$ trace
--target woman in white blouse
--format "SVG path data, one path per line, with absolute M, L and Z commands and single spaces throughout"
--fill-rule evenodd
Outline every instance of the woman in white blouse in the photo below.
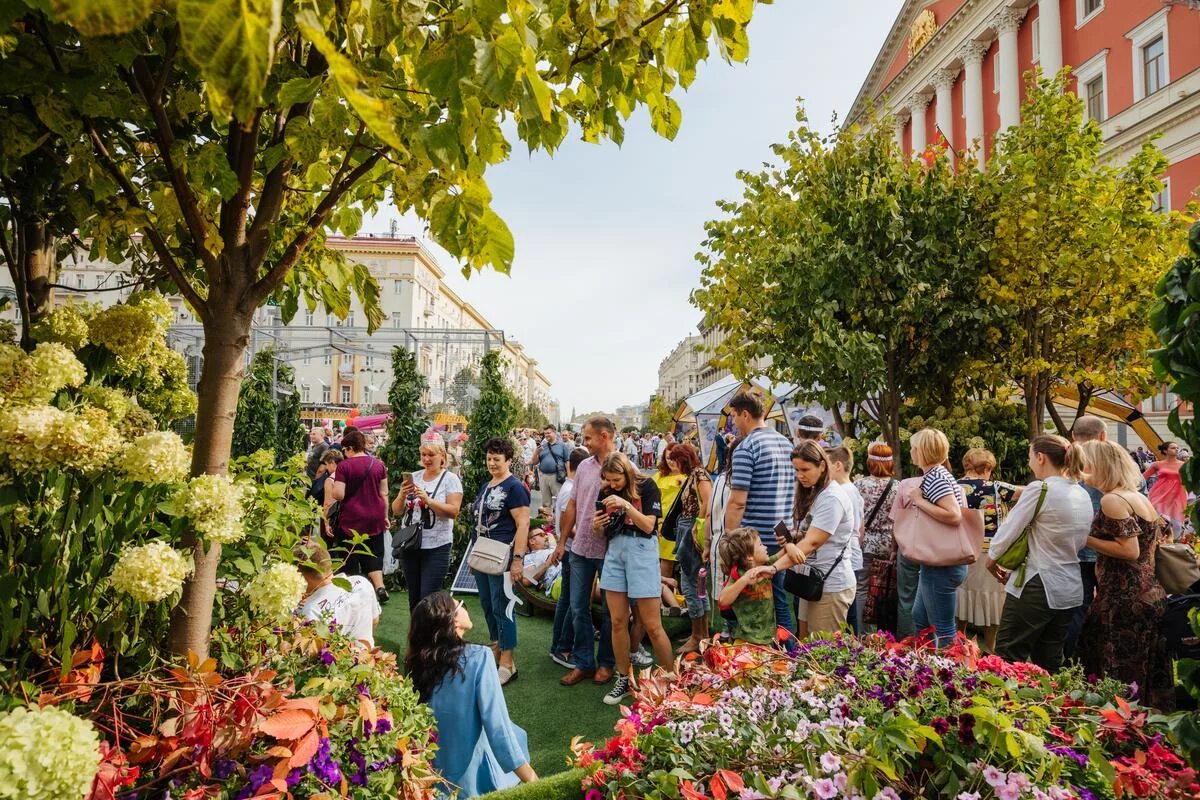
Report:
M 1094 515 L 1090 497 L 1079 482 L 1086 468 L 1083 450 L 1059 436 L 1043 435 L 1034 439 L 1029 450 L 1029 465 L 1036 479 L 1023 490 L 1021 497 L 1000 526 L 989 547 L 988 569 L 1000 582 L 1006 582 L 1006 595 L 997 640 L 997 653 L 1008 661 L 1032 662 L 1053 673 L 1062 665 L 1065 636 L 1077 607 L 1083 603 L 1083 589 L 1077 552 L 1085 546 Z M 1028 525 L 1028 557 L 1023 568 L 1008 572 L 993 560 L 1003 555 Z

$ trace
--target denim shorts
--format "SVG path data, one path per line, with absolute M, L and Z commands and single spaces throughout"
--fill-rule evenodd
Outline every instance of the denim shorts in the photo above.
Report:
M 610 538 L 601 574 L 600 585 L 601 590 L 625 593 L 629 599 L 661 598 L 661 576 L 659 565 L 658 536 L 646 538 L 629 535 L 618 535 Z

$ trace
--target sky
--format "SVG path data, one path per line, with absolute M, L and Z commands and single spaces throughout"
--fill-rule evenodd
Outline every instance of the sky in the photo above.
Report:
M 738 169 L 756 170 L 772 158 L 770 144 L 783 141 L 794 126 L 797 98 L 802 98 L 811 123 L 830 130 L 833 114 L 846 114 L 904 0 L 783 0 L 776 5 L 759 5 L 749 26 L 750 56 L 746 63 L 731 66 L 713 55 L 688 91 L 674 93 L 684 120 L 674 142 L 654 135 L 644 110 L 630 118 L 623 145 L 585 143 L 570 135 L 553 158 L 541 152 L 530 156 L 522 143 L 514 142 L 512 159 L 488 171 L 494 207 L 512 229 L 517 249 L 510 276 L 488 271 L 464 279 L 455 259 L 432 243 L 418 218 L 399 217 L 399 233 L 417 235 L 431 247 L 451 286 L 508 336 L 521 342 L 551 382 L 565 422 L 569 415 L 645 402 L 656 389 L 658 365 L 683 338 L 695 333 L 701 314 L 688 300 L 701 272 L 695 257 L 702 241 L 704 221 L 719 217 L 715 202 L 739 197 Z M 364 230 L 387 230 L 387 214 Z

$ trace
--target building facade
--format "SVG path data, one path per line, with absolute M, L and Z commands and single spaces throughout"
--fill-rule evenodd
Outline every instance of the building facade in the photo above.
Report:
M 670 354 L 659 363 L 657 396 L 668 402 L 677 402 L 696 392 L 703 384 L 699 383 L 701 370 L 705 365 L 706 360 L 700 349 L 702 341 L 700 336 L 694 335 L 687 337 L 677 344 Z
M 1024 74 L 1035 67 L 1052 75 L 1065 65 L 1072 67 L 1071 89 L 1086 102 L 1087 115 L 1102 126 L 1105 156 L 1113 164 L 1125 163 L 1153 134 L 1162 134 L 1157 143 L 1170 162 L 1159 203 L 1163 209 L 1182 208 L 1195 196 L 1200 180 L 1200 13 L 1189 4 L 1160 0 L 909 0 L 900 11 L 848 115 L 850 121 L 863 121 L 871 107 L 893 114 L 896 139 L 907 152 L 918 151 L 943 138 L 957 151 L 981 147 L 984 161 L 990 155 L 996 134 L 1018 121 L 1026 90 Z

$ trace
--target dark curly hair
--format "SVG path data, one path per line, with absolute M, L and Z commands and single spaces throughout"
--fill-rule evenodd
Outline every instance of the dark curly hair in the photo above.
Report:
M 444 678 L 455 673 L 462 674 L 461 657 L 466 644 L 456 631 L 454 622 L 457 614 L 457 604 L 448 592 L 440 591 L 425 597 L 412 612 L 405 663 L 405 670 L 418 693 L 421 702 L 428 702 L 434 690 Z
M 506 461 L 511 461 L 514 457 L 515 453 L 512 441 L 505 437 L 495 437 L 487 440 L 484 444 L 483 449 L 484 454 L 498 454 L 503 456 Z

